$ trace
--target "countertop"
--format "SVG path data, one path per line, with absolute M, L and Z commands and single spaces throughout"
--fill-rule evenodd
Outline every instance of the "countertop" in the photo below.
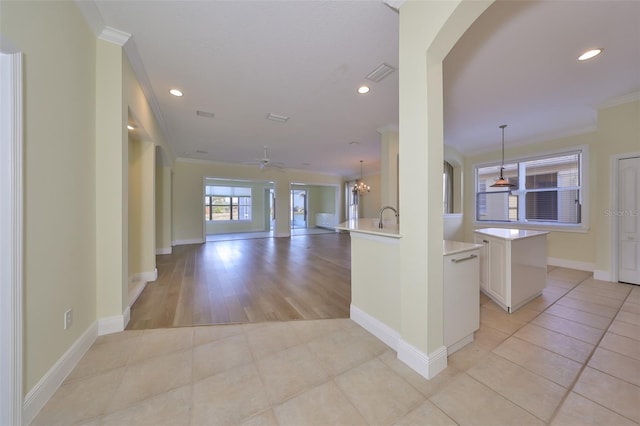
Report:
M 399 225 L 397 224 L 395 219 L 391 220 L 383 220 L 383 228 L 378 228 L 379 220 L 378 218 L 360 218 L 347 221 L 340 224 L 335 227 L 336 229 L 379 236 L 393 238 L 400 238 L 402 237 L 399 231 Z
M 540 231 L 519 229 L 507 228 L 484 228 L 475 230 L 476 233 L 478 233 L 507 240 L 513 240 L 538 236 L 548 234 L 548 231 Z
M 449 240 L 443 240 L 443 254 L 444 256 L 462 253 L 465 252 L 481 248 L 483 246 L 480 244 L 471 243 Z

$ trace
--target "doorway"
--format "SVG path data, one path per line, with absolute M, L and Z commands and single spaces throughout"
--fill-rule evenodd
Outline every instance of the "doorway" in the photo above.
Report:
M 291 229 L 303 229 L 307 228 L 307 189 L 291 189 L 291 200 L 290 204 L 291 208 L 290 221 L 291 225 Z
M 640 285 L 640 211 L 638 207 L 640 203 L 640 156 L 628 158 L 622 158 L 618 160 L 618 186 L 617 209 L 613 212 L 618 223 L 618 228 L 616 237 L 617 241 L 618 259 L 617 265 L 618 271 L 618 281 Z

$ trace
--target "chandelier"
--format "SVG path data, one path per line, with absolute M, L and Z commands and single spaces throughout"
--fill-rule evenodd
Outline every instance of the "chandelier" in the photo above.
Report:
M 360 160 L 361 177 L 356 182 L 352 189 L 353 194 L 356 195 L 363 195 L 367 192 L 370 192 L 370 186 L 365 184 L 363 180 L 363 160 Z
M 508 179 L 503 176 L 504 166 L 504 129 L 508 126 L 505 124 L 499 126 L 502 130 L 502 159 L 499 178 L 496 181 L 491 187 L 515 187 L 515 185 L 510 183 Z

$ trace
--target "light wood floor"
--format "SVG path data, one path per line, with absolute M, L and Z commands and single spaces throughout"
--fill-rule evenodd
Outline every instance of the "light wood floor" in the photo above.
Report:
M 198 245 L 176 246 L 173 254 L 157 256 L 158 281 L 149 283 L 131 309 L 131 318 L 127 329 L 146 329 L 209 324 L 240 323 L 302 319 L 348 318 L 351 298 L 350 273 L 350 238 L 348 234 L 334 233 L 321 235 L 302 235 L 289 238 L 272 238 L 211 242 Z

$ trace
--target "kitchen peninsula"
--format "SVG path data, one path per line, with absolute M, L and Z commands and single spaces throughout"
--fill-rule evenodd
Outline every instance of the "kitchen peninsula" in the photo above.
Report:
M 483 245 L 480 251 L 480 290 L 509 313 L 513 312 L 542 293 L 542 289 L 546 286 L 547 258 L 547 246 L 546 237 L 549 232 L 517 229 L 493 228 L 484 228 L 475 231 L 475 243 Z

